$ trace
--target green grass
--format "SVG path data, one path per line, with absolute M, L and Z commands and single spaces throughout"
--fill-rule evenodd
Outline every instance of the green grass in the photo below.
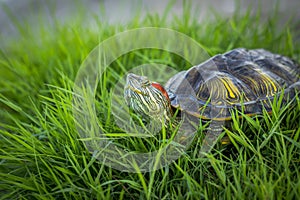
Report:
M 72 109 L 73 82 L 80 65 L 88 54 L 98 43 L 123 30 L 147 26 L 168 27 L 186 34 L 202 44 L 211 55 L 238 47 L 255 48 L 263 48 L 300 60 L 299 19 L 283 24 L 278 23 L 279 16 L 275 12 L 266 19 L 262 19 L 259 12 L 251 17 L 250 12 L 242 14 L 237 11 L 232 17 L 226 19 L 216 14 L 214 19 L 200 23 L 194 18 L 189 5 L 185 4 L 183 17 L 174 16 L 166 11 L 164 16 L 170 16 L 170 19 L 153 14 L 149 14 L 143 19 L 136 18 L 124 25 L 109 25 L 96 19 L 97 29 L 89 29 L 84 26 L 84 19 L 79 19 L 71 25 L 57 22 L 49 29 L 46 24 L 37 24 L 34 30 L 15 22 L 22 36 L 16 40 L 11 40 L 7 46 L 0 51 L 0 134 L 0 199 L 154 199 L 300 199 L 300 130 L 299 126 L 300 112 L 300 101 L 298 96 L 293 105 L 284 106 L 280 109 L 274 103 L 274 112 L 271 116 L 263 112 L 260 116 L 239 118 L 234 116 L 230 127 L 224 130 L 231 140 L 231 144 L 224 146 L 219 145 L 207 156 L 199 157 L 200 137 L 196 140 L 188 151 L 172 164 L 156 171 L 144 173 L 127 173 L 112 169 L 99 162 L 85 147 L 76 130 Z M 115 71 L 108 72 L 102 82 L 111 88 L 116 82 L 114 75 L 125 71 L 146 61 L 156 59 L 155 62 L 167 64 L 180 70 L 190 67 L 176 56 L 156 50 L 147 50 L 128 54 L 113 63 Z M 122 133 L 110 116 L 111 108 L 104 99 L 108 99 L 110 90 L 100 90 L 96 97 L 97 99 L 99 122 L 106 133 Z M 127 137 L 120 141 L 119 145 L 141 151 L 154 148 L 158 141 Z

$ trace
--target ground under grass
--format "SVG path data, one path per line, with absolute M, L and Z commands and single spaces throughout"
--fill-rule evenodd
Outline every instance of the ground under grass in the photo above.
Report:
M 168 27 L 186 34 L 200 43 L 212 55 L 238 47 L 255 48 L 262 48 L 291 57 L 300 62 L 299 20 L 294 20 L 284 24 L 278 22 L 279 17 L 275 12 L 267 18 L 262 18 L 259 13 L 253 15 L 236 12 L 232 17 L 224 19 L 216 14 L 210 21 L 200 22 L 194 18 L 189 6 L 185 5 L 183 17 L 176 17 L 166 11 L 165 15 L 171 18 L 148 14 L 143 20 L 138 17 L 124 25 L 112 25 L 96 20 L 96 28 L 90 29 L 83 25 L 85 20 L 79 20 L 71 25 L 56 23 L 50 27 L 42 24 L 37 24 L 34 31 L 22 24 L 17 25 L 21 33 L 20 39 L 13 40 L 0 51 L 0 163 L 0 199 L 7 199 L 213 199 L 300 199 L 300 101 L 298 96 L 293 103 L 280 108 L 275 104 L 272 116 L 265 113 L 253 118 L 245 116 L 243 118 L 233 117 L 230 128 L 225 130 L 232 143 L 226 146 L 218 145 L 208 156 L 198 158 L 200 145 L 195 141 L 189 150 L 172 164 L 155 171 L 144 173 L 133 173 L 121 172 L 106 166 L 93 157 L 84 146 L 76 129 L 72 109 L 72 95 L 74 79 L 81 64 L 90 51 L 100 42 L 120 31 L 147 26 Z M 158 59 L 162 63 L 166 63 L 179 70 L 186 68 L 178 58 L 166 55 L 156 51 L 147 51 L 142 53 L 134 52 L 120 59 L 115 65 L 128 67 L 137 65 L 147 59 Z M 107 132 L 115 132 L 119 129 L 109 117 L 109 108 L 104 108 L 99 110 L 99 122 Z M 131 144 L 133 140 L 121 144 L 139 148 L 139 144 Z M 97 95 L 98 100 L 104 99 L 108 93 L 103 92 Z

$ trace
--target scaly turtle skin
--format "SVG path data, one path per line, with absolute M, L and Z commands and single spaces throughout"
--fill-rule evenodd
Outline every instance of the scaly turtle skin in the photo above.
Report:
M 174 108 L 178 108 L 192 116 L 206 120 L 222 121 L 231 119 L 231 115 L 230 111 L 233 109 L 243 110 L 244 114 L 251 115 L 261 113 L 264 108 L 271 113 L 271 106 L 273 99 L 284 93 L 284 100 L 291 99 L 295 94 L 295 90 L 300 90 L 300 69 L 299 64 L 289 58 L 262 49 L 248 50 L 243 48 L 235 49 L 223 54 L 217 55 L 204 62 L 185 71 L 180 72 L 168 80 L 164 87 L 158 83 L 150 81 L 147 77 L 133 74 L 128 74 L 124 92 L 124 96 L 127 103 L 135 112 L 144 118 L 158 120 L 167 125 L 173 115 Z M 213 145 L 213 140 L 218 136 L 213 136 L 208 140 L 209 145 Z

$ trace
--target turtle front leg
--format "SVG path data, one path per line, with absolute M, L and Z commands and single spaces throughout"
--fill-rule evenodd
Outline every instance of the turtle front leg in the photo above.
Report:
M 223 131 L 224 122 L 222 121 L 211 121 L 210 125 L 208 129 L 205 137 L 202 143 L 202 146 L 199 153 L 200 157 L 203 157 L 205 154 L 210 153 L 210 152 L 217 142 L 218 142 L 219 138 Z M 226 144 L 228 143 L 228 139 L 225 138 L 223 142 L 223 139 L 221 142 L 222 144 Z

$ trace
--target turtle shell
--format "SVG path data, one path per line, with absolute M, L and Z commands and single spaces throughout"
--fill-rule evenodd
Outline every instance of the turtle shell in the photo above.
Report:
M 180 72 L 168 80 L 165 86 L 171 101 L 171 105 L 197 117 L 204 119 L 227 120 L 231 120 L 231 111 L 233 108 L 242 111 L 248 115 L 261 113 L 263 109 L 271 113 L 273 99 L 279 97 L 282 93 L 285 100 L 295 95 L 295 89 L 300 90 L 300 69 L 299 64 L 289 58 L 261 49 L 249 50 L 242 48 L 238 48 L 230 51 L 226 53 L 217 55 L 204 62 L 185 71 Z

